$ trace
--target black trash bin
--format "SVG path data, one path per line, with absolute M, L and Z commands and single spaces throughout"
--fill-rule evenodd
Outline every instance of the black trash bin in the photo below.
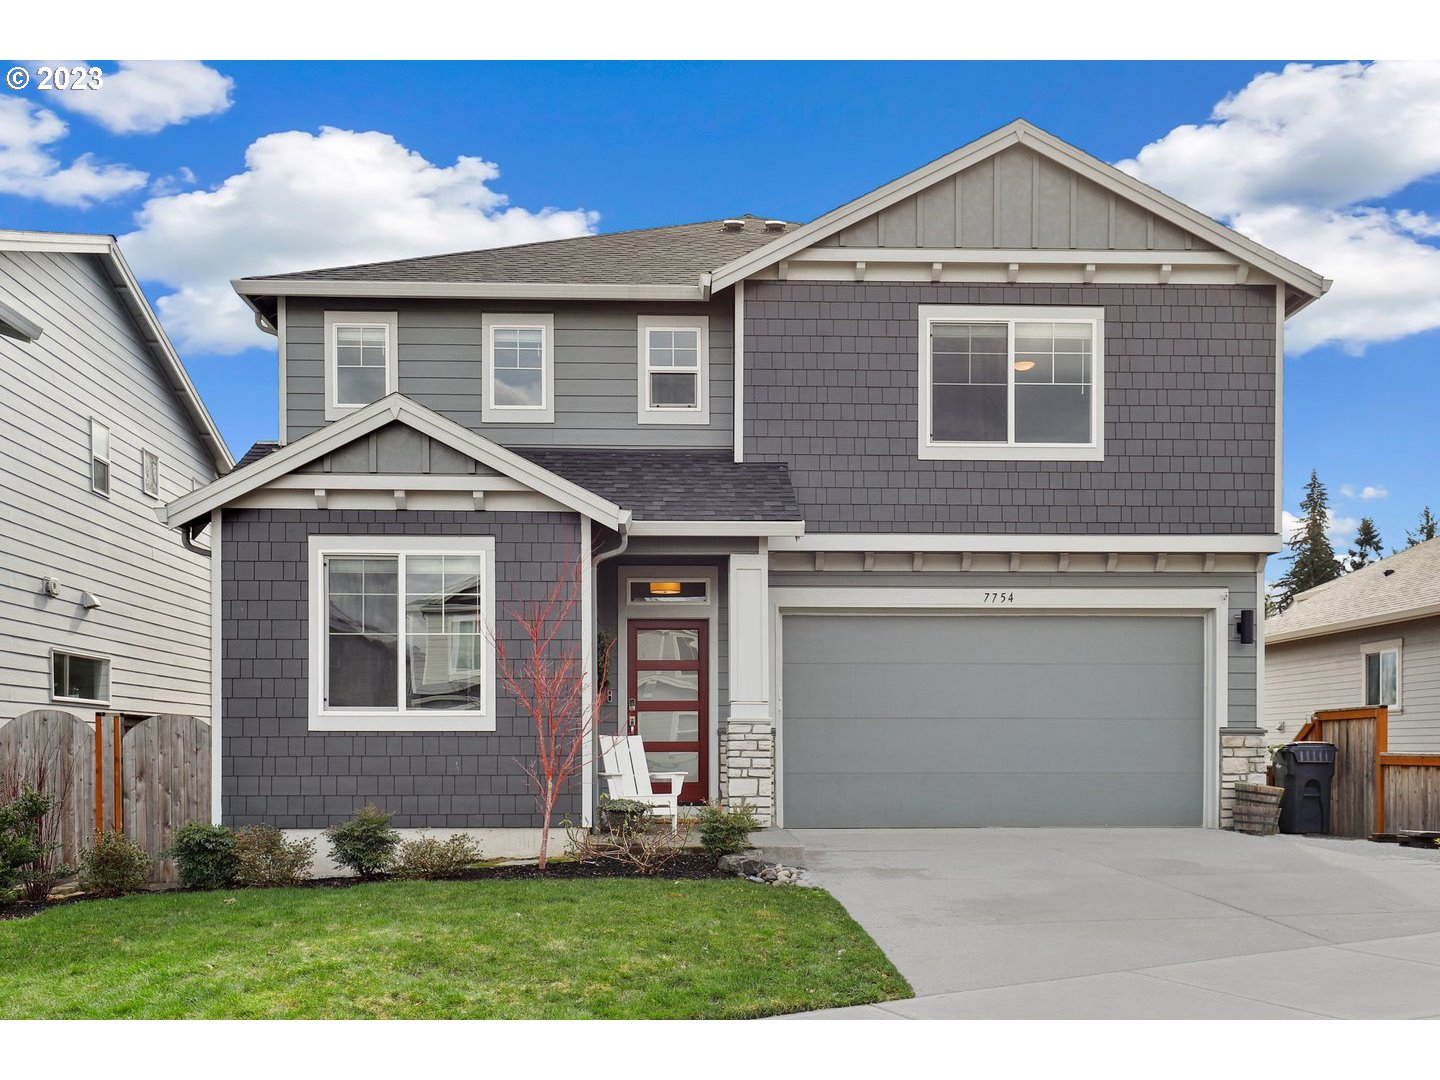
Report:
M 1275 765 L 1275 783 L 1284 788 L 1279 823 L 1279 832 L 1289 834 L 1325 834 L 1329 833 L 1331 791 L 1337 751 L 1333 744 L 1322 742 L 1296 742 L 1281 747 L 1277 753 Z

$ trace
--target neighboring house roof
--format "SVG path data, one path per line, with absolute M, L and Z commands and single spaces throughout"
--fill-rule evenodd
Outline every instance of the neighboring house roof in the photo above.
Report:
M 1440 539 L 1427 541 L 1297 595 L 1285 613 L 1265 620 L 1265 642 L 1273 644 L 1399 622 L 1440 614 Z
M 234 469 L 238 470 L 256 462 L 280 449 L 280 444 L 275 441 L 257 441 L 236 461 Z
M 636 521 L 734 521 L 799 522 L 803 518 L 785 463 L 735 463 L 731 451 L 641 450 L 518 448 L 519 454 L 632 511 Z
M 173 346 L 166 335 L 124 257 L 114 235 L 72 234 L 30 231 L 0 230 L 0 251 L 49 252 L 96 256 L 135 322 L 139 332 L 168 381 L 170 387 L 208 451 L 218 473 L 225 474 L 233 466 L 233 458 Z M 34 333 L 26 333 L 24 326 L 18 327 L 26 340 L 34 340 L 44 328 L 31 322 Z M 0 320 L 13 326 L 10 318 L 0 313 Z

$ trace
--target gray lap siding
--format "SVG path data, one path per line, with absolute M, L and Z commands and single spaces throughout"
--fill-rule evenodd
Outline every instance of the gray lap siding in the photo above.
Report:
M 1267 534 L 1275 532 L 1275 289 L 1270 286 L 1126 286 L 751 282 L 745 295 L 745 460 L 787 462 L 809 532 L 937 532 L 1087 534 Z M 920 304 L 1097 306 L 1105 308 L 1105 459 L 1099 462 L 919 460 L 918 455 L 919 312 Z
M 266 823 L 282 828 L 319 828 L 344 819 L 368 802 L 392 812 L 398 828 L 502 828 L 539 826 L 532 789 L 519 764 L 533 754 L 534 739 L 507 692 L 497 689 L 497 726 L 494 732 L 423 732 L 311 732 L 308 728 L 308 536 L 316 535 L 495 537 L 496 618 L 502 639 L 518 644 L 517 629 L 506 606 L 542 598 L 579 555 L 579 518 L 571 513 L 231 509 L 224 512 L 222 538 L 222 812 L 226 825 Z M 560 640 L 578 650 L 581 637 L 579 605 Z M 559 801 L 559 816 L 580 813 L 579 783 Z

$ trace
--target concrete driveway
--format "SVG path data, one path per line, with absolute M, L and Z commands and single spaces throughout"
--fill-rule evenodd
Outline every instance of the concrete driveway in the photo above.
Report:
M 1360 841 L 1250 836 L 1210 830 L 983 829 L 794 831 L 807 865 L 884 949 L 916 990 L 916 1000 L 808 1015 L 839 1018 L 1396 1018 L 1440 1016 L 1440 854 Z

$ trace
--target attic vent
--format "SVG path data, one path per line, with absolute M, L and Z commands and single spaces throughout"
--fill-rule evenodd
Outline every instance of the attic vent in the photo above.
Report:
M 736 218 L 732 218 L 723 220 L 723 229 L 728 232 L 735 232 L 743 230 L 745 223 L 744 219 Z
M 764 224 L 765 231 L 770 232 L 779 232 L 783 231 L 786 225 L 785 221 L 778 219 L 767 219 Z
M 1392 568 L 1386 568 L 1383 572 L 1383 576 L 1387 577 L 1393 575 L 1396 571 Z

